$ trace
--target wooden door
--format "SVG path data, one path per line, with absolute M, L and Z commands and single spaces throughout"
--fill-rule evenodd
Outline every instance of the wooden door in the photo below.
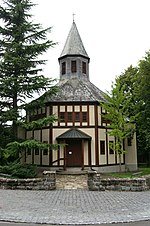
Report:
M 69 166 L 82 166 L 82 146 L 81 141 L 77 140 L 73 140 L 66 142 L 67 143 L 66 152 L 66 165 Z

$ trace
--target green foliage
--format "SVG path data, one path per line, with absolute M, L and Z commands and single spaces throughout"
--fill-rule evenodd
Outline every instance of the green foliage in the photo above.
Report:
M 137 174 L 135 174 L 132 172 L 126 172 L 112 173 L 105 174 L 105 176 L 111 177 L 122 178 L 130 178 L 137 177 L 141 176 L 150 175 L 150 168 L 139 168 Z
M 18 163 L 14 162 L 16 163 L 11 163 L 7 165 L 3 166 L 0 166 L 0 173 L 4 174 L 9 175 L 12 177 L 19 178 L 32 178 L 36 177 L 37 173 L 36 174 L 37 168 L 35 165 L 24 164 Z
M 116 84 L 111 86 L 113 87 L 112 88 L 111 92 L 105 95 L 105 102 L 100 104 L 102 107 L 102 109 L 105 109 L 106 114 L 103 115 L 103 117 L 111 122 L 109 126 L 107 126 L 109 130 L 108 129 L 108 134 L 115 137 L 115 144 L 111 147 L 119 157 L 120 165 L 120 171 L 121 169 L 121 154 L 125 152 L 123 148 L 123 143 L 124 139 L 128 137 L 132 137 L 133 134 L 135 130 L 135 116 L 130 116 L 128 109 L 129 109 L 130 100 L 130 96 L 128 92 L 124 93 L 124 89 L 123 85 L 121 88 L 121 85 L 118 80 L 116 80 Z
M 52 89 L 51 94 L 56 92 L 56 89 L 52 87 L 53 79 L 44 77 L 42 71 L 41 65 L 45 64 L 47 60 L 40 59 L 40 56 L 47 51 L 51 47 L 53 47 L 57 44 L 52 41 L 47 39 L 47 34 L 51 31 L 51 27 L 43 29 L 41 25 L 37 23 L 33 23 L 32 18 L 30 11 L 34 4 L 32 4 L 30 0 L 5 0 L 3 6 L 0 6 L 0 75 L 0 97 L 1 101 L 0 103 L 1 107 L 0 116 L 0 124 L 4 125 L 11 121 L 12 124 L 13 134 L 15 141 L 17 137 L 17 123 L 18 119 L 21 119 L 21 109 L 26 107 L 26 99 L 28 98 L 32 99 L 35 95 L 47 90 Z M 39 100 L 39 105 L 42 106 L 43 102 Z
M 2 149 L 1 147 L 0 151 L 1 155 L 0 156 L 1 157 L 0 160 L 1 165 L 4 165 L 12 162 L 12 163 L 16 161 L 16 160 L 19 161 L 27 150 L 37 150 L 35 149 L 42 150 L 50 150 L 48 151 L 54 150 L 58 150 L 59 148 L 65 146 L 62 144 L 50 144 L 41 142 L 33 139 L 33 140 L 17 141 L 11 142 L 7 144 L 6 148 Z
M 33 121 L 29 123 L 22 123 L 22 127 L 24 127 L 24 128 L 29 130 L 40 129 L 43 127 L 49 125 L 47 124 L 51 124 L 58 120 L 58 119 L 55 115 L 51 115 L 47 117 L 44 117 L 44 118 L 34 121 Z
M 53 85 L 54 80 L 43 75 L 42 68 L 46 61 L 41 58 L 42 54 L 46 52 L 51 47 L 53 47 L 57 44 L 47 38 L 47 34 L 52 31 L 50 27 L 43 29 L 41 25 L 42 24 L 34 23 L 30 11 L 34 5 L 31 0 L 5 0 L 3 5 L 0 8 L 0 83 L 0 149 L 0 161 L 2 165 L 20 158 L 19 154 L 26 151 L 27 148 L 36 148 L 41 149 L 45 148 L 50 149 L 58 148 L 57 145 L 46 145 L 34 140 L 24 141 L 18 141 L 18 127 L 20 125 L 26 129 L 31 130 L 40 129 L 44 126 L 50 125 L 58 119 L 54 115 L 42 118 L 36 121 L 27 122 L 26 118 L 22 117 L 22 110 L 30 112 L 36 109 L 39 109 L 45 106 L 46 98 L 49 98 L 58 91 L 57 87 Z M 33 100 L 37 94 L 39 95 L 43 93 L 46 92 L 41 97 L 34 101 Z M 25 102 L 30 98 L 30 104 Z M 9 123 L 9 129 L 7 128 Z
M 143 59 L 139 61 L 138 65 L 135 69 L 131 66 L 123 73 L 117 78 L 121 85 L 122 88 L 123 86 L 124 93 L 129 92 L 131 98 L 130 99 L 130 103 L 128 108 L 129 114 L 130 116 L 134 115 L 138 115 L 135 119 L 136 121 L 137 141 L 138 157 L 139 161 L 145 162 L 150 164 L 150 81 L 150 52 L 148 51 Z

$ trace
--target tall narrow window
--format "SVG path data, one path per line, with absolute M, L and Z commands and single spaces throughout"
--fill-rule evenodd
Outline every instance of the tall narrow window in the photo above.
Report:
M 73 118 L 72 115 L 73 117 L 73 113 L 72 112 L 68 112 L 68 122 L 72 122 Z
M 114 154 L 113 145 L 114 147 L 114 142 L 113 141 L 109 141 L 109 154 Z
M 39 149 L 37 147 L 35 150 L 35 155 L 39 155 Z
M 66 62 L 63 62 L 62 65 L 62 75 L 65 74 L 66 74 Z
M 80 122 L 80 112 L 75 112 L 75 122 Z
M 131 137 L 128 137 L 127 140 L 128 146 L 132 146 L 132 141 Z
M 77 69 L 76 61 L 71 61 L 71 72 L 74 73 L 78 70 Z
M 100 153 L 101 155 L 105 155 L 105 141 L 100 141 Z
M 59 115 L 60 122 L 64 122 L 65 120 L 65 112 L 60 112 Z
M 82 62 L 82 73 L 86 74 L 86 62 Z
M 87 122 L 87 112 L 82 112 L 82 120 L 83 122 Z

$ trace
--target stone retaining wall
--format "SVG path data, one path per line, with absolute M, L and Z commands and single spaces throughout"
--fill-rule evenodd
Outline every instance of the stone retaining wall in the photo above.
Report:
M 56 173 L 51 171 L 52 172 L 47 172 L 44 174 L 44 178 L 40 178 L 26 179 L 16 179 L 4 178 L 0 178 L 0 189 L 14 189 L 31 190 L 55 190 L 56 188 Z
M 100 174 L 94 171 L 90 171 L 89 173 L 88 171 L 88 186 L 89 190 L 94 191 L 103 191 L 107 190 L 126 191 L 142 191 L 149 190 L 150 188 L 150 176 L 148 177 L 142 178 L 133 178 L 129 179 L 119 178 L 108 178 L 106 179 L 102 178 Z

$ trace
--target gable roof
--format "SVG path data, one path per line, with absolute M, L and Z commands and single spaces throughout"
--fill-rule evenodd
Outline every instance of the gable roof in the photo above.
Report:
M 85 57 L 89 58 L 87 53 L 82 42 L 81 38 L 76 25 L 74 21 L 73 22 L 73 23 L 69 33 L 64 47 L 62 52 L 60 56 L 60 58 L 63 57 L 67 55 L 81 55 Z
M 68 139 L 84 139 L 89 140 L 92 138 L 90 136 L 83 132 L 75 128 L 71 129 L 65 132 L 56 138 L 57 140 Z

